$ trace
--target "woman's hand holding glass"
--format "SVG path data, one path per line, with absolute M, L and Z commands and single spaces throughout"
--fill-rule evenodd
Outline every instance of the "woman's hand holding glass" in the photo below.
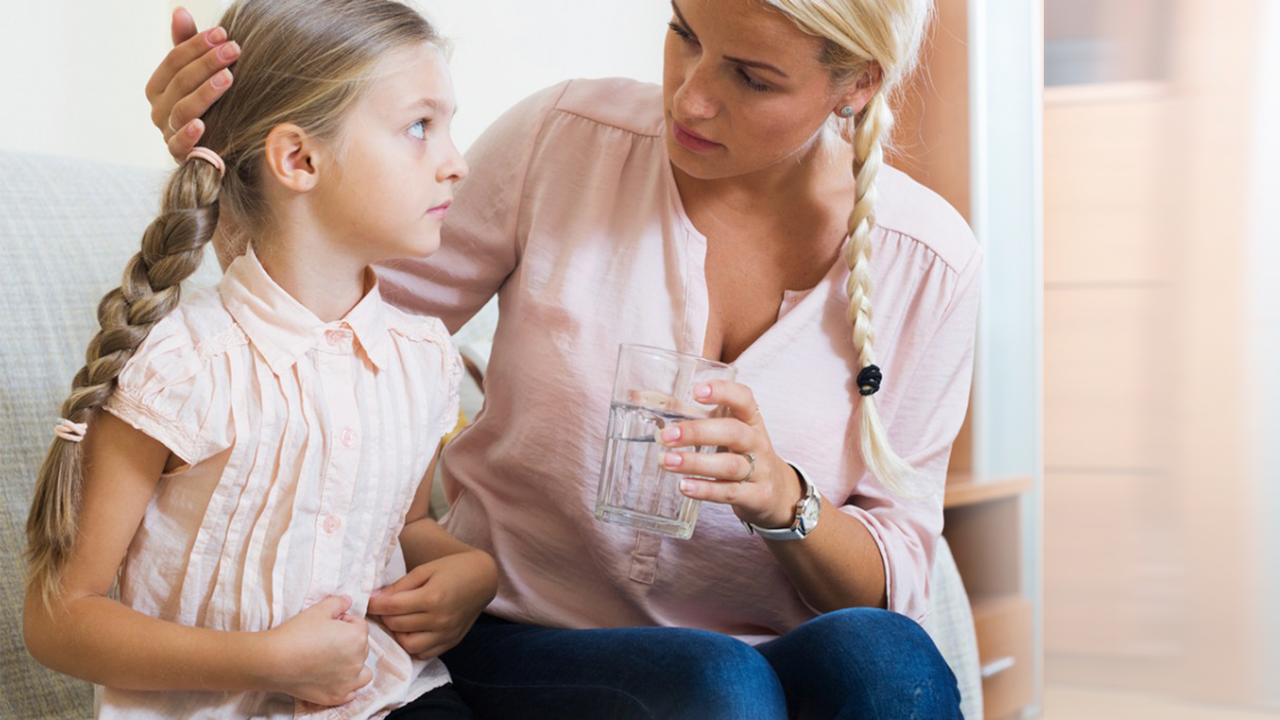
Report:
M 775 452 L 751 389 L 741 383 L 730 381 L 713 381 L 696 387 L 694 393 L 699 402 L 708 405 L 719 405 L 727 410 L 727 416 L 682 422 L 668 427 L 659 433 L 658 442 L 674 450 L 663 455 L 662 466 L 665 470 L 691 476 L 681 481 L 681 493 L 698 500 L 730 505 L 739 519 L 761 527 L 774 528 L 790 527 L 794 519 L 795 508 L 801 497 L 801 484 L 794 470 Z M 717 453 L 678 452 L 673 449 L 689 446 L 712 446 L 721 448 Z

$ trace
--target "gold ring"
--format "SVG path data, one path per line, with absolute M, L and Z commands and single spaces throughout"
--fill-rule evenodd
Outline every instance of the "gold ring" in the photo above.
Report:
M 747 475 L 738 482 L 746 482 L 750 480 L 754 473 L 755 465 L 755 457 L 753 453 L 748 452 L 739 454 L 749 462 L 749 469 Z

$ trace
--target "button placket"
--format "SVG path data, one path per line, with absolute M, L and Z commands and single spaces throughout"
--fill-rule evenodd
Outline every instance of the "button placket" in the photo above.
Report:
M 335 591 L 343 586 L 341 571 L 342 548 L 345 541 L 344 522 L 350 511 L 351 486 L 356 480 L 360 456 L 358 449 L 359 433 L 351 423 L 358 415 L 356 400 L 357 379 L 353 374 L 351 330 L 332 327 L 324 332 L 324 344 L 329 346 L 318 353 L 318 368 L 321 374 L 320 383 L 325 389 L 328 402 L 329 452 L 322 478 L 316 526 L 315 556 L 313 560 L 312 583 L 317 590 Z

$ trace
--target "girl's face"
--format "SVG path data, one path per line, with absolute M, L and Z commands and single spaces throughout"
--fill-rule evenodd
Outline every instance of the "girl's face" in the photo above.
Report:
M 735 177 L 763 170 L 807 151 L 820 140 L 820 130 L 832 112 L 853 100 L 831 84 L 829 71 L 819 63 L 823 40 L 803 33 L 782 14 L 754 0 L 672 0 L 673 16 L 665 44 L 664 67 L 664 101 L 667 147 L 674 166 L 700 180 Z
M 370 86 L 345 121 L 337 153 L 338 165 L 317 189 L 321 196 L 318 206 L 325 227 L 352 241 L 368 263 L 396 258 L 428 256 L 439 247 L 441 225 L 451 204 L 453 185 L 467 175 L 468 169 L 450 136 L 450 124 L 456 108 L 451 78 L 442 54 L 434 45 L 426 43 L 390 55 L 380 62 Z

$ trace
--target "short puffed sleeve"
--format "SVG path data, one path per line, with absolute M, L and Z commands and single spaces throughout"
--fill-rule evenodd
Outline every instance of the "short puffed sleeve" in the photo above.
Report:
M 194 465 L 230 447 L 233 435 L 228 360 L 225 353 L 215 351 L 216 346 L 235 344 L 236 327 L 228 327 L 205 342 L 197 341 L 189 318 L 178 311 L 157 323 L 127 363 L 117 379 L 118 386 L 103 408 L 162 444 L 189 465 Z

